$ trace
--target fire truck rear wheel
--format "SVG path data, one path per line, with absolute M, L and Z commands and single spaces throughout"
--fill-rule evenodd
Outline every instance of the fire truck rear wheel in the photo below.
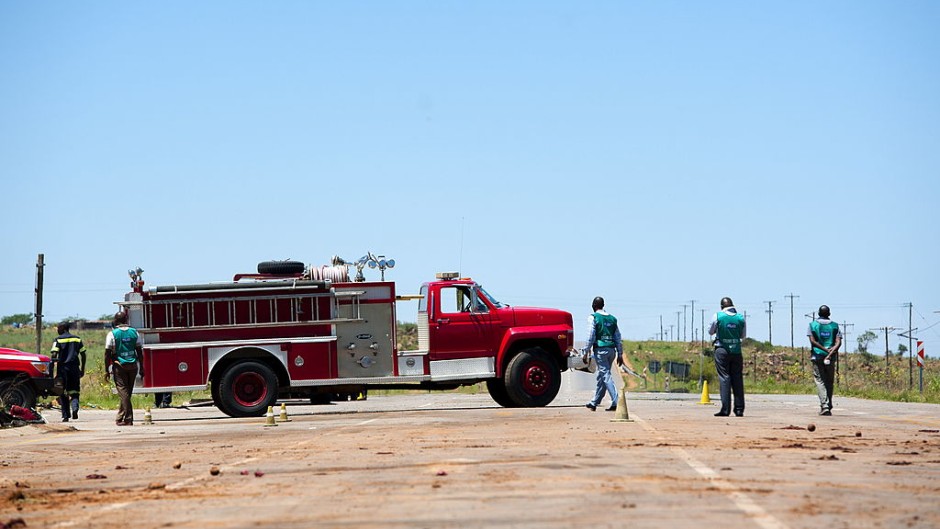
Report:
M 559 391 L 561 383 L 560 371 L 553 359 L 541 347 L 533 347 L 522 351 L 510 360 L 505 373 L 505 384 L 509 398 L 519 407 L 538 407 L 545 406 L 553 400 Z
M 222 375 L 218 392 L 219 398 L 219 407 L 227 414 L 234 417 L 248 417 L 264 415 L 268 406 L 273 406 L 276 402 L 278 389 L 277 378 L 272 369 L 263 363 L 255 361 L 242 361 L 229 367 Z
M 257 266 L 258 274 L 288 275 L 300 274 L 305 271 L 305 263 L 298 261 L 294 261 L 287 260 L 283 261 L 268 261 L 260 262 Z
M 503 407 L 517 407 L 520 405 L 517 404 L 509 397 L 504 380 L 499 378 L 486 380 L 486 386 L 490 395 L 496 403 Z
M 18 383 L 14 384 L 15 379 L 5 379 L 0 382 L 0 398 L 5 406 L 17 405 L 24 407 L 35 408 L 36 404 L 36 395 L 34 390 L 26 383 Z

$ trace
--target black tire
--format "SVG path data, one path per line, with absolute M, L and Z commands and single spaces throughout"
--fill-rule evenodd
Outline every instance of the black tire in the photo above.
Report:
M 490 395 L 496 403 L 503 407 L 509 408 L 518 406 L 509 396 L 503 379 L 497 378 L 486 380 L 486 386 Z
M 216 380 L 212 380 L 210 384 L 210 391 L 212 399 L 216 406 L 221 408 L 219 404 L 220 404 L 221 400 L 219 392 L 220 381 Z
M 3 405 L 8 407 L 14 405 L 30 408 L 35 408 L 37 402 L 36 397 L 36 393 L 28 379 L 23 380 L 21 377 L 11 377 L 0 380 L 0 399 L 2 399 Z
M 286 260 L 284 261 L 265 261 L 258 264 L 257 269 L 259 274 L 284 275 L 289 275 L 302 274 L 305 270 L 305 263 L 297 261 Z
M 545 351 L 538 347 L 534 347 L 520 352 L 510 360 L 504 375 L 505 385 L 509 399 L 521 407 L 540 407 L 545 406 L 553 400 L 559 391 L 561 383 L 561 375 L 556 363 Z
M 263 363 L 255 361 L 242 361 L 232 365 L 224 372 L 219 380 L 218 397 L 216 404 L 224 413 L 233 417 L 256 417 L 264 415 L 268 406 L 274 406 L 278 396 L 278 387 L 276 375 L 272 369 Z

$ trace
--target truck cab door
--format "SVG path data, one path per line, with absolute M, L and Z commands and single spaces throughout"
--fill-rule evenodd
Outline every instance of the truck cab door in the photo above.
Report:
M 440 285 L 433 300 L 433 316 L 429 322 L 429 355 L 431 360 L 469 358 L 493 355 L 501 334 L 498 317 L 482 296 L 477 295 L 477 291 L 468 284 Z

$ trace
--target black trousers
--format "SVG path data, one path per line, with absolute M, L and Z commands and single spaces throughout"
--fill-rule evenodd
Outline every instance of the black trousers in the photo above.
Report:
M 166 408 L 171 406 L 172 398 L 172 392 L 155 392 L 154 395 L 154 406 L 157 408 Z
M 720 388 L 721 408 L 720 413 L 729 414 L 733 410 L 736 415 L 743 414 L 745 407 L 743 372 L 743 354 L 731 354 L 725 349 L 720 347 L 715 349 L 714 357 Z
M 63 393 L 59 399 L 63 419 L 67 419 L 71 417 L 77 417 L 77 413 L 79 409 L 79 402 L 81 373 L 79 364 L 77 362 L 73 364 L 59 364 L 57 376 L 62 378 L 63 384 Z

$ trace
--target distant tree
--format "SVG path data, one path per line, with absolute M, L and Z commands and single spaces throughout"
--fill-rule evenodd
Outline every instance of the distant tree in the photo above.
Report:
M 33 322 L 34 318 L 33 313 L 27 313 L 25 314 L 16 314 L 8 316 L 5 316 L 0 319 L 0 324 L 7 325 L 18 324 L 23 325 L 28 324 Z
M 903 357 L 904 355 L 908 350 L 907 346 L 902 343 L 899 343 L 898 348 L 898 356 Z
M 877 339 L 877 334 L 869 330 L 858 336 L 857 340 L 858 346 L 857 350 L 862 353 L 869 353 L 868 349 L 869 345 Z

